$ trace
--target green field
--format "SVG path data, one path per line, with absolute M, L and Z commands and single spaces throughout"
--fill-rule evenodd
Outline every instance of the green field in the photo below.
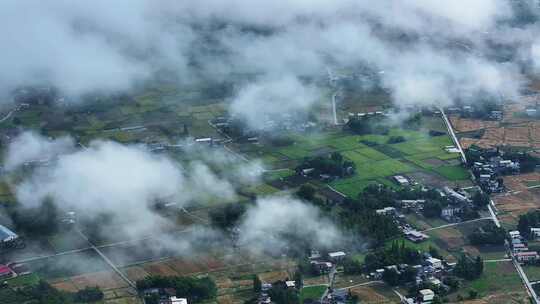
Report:
M 471 288 L 476 290 L 482 296 L 495 293 L 516 292 L 525 290 L 519 276 L 511 262 L 500 262 L 496 263 L 484 263 L 484 271 L 481 277 L 471 282 L 467 282 L 461 290 L 466 291 Z
M 31 273 L 33 274 L 21 275 L 10 279 L 6 281 L 8 285 L 9 286 L 13 288 L 15 287 L 19 287 L 29 285 L 34 285 L 38 283 L 40 279 L 38 275 Z
M 461 167 L 457 166 L 440 166 L 442 167 L 435 168 L 432 170 L 449 180 L 452 181 L 464 180 L 470 178 L 469 172 L 465 169 Z
M 302 304 L 306 298 L 307 299 L 320 300 L 320 299 L 328 287 L 329 286 L 323 285 L 318 285 L 314 286 L 308 286 L 301 289 L 300 294 L 300 298 Z
M 540 280 L 540 267 L 538 266 L 530 265 L 526 265 L 522 267 L 530 281 L 536 281 Z

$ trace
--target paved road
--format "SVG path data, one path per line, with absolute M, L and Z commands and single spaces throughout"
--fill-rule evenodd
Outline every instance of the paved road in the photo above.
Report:
M 494 211 L 495 204 L 494 203 L 492 199 L 490 199 L 490 203 L 488 205 L 488 209 L 490 213 L 492 219 L 496 226 L 500 228 L 501 226 L 500 222 L 497 217 L 495 212 Z
M 540 302 L 527 276 L 520 265 L 512 254 L 508 245 L 508 242 L 506 242 L 506 247 L 509 254 L 512 258 L 512 262 L 523 282 L 530 297 L 535 304 L 540 304 Z M 452 126 L 442 108 L 441 106 L 440 110 L 442 114 L 443 119 L 452 138 L 456 146 L 459 150 L 462 157 L 462 161 L 466 164 L 466 158 L 459 141 L 456 136 Z M 490 198 L 490 204 L 489 202 L 488 207 L 491 217 L 491 218 L 497 227 L 501 226 L 496 214 L 494 210 L 495 206 L 494 202 Z M 473 181 L 475 180 L 474 174 L 471 174 Z
M 517 260 L 512 255 L 512 261 L 517 271 L 521 278 L 524 283 L 528 293 L 532 299 L 535 304 L 536 304 L 540 303 L 540 301 L 527 276 L 523 270 L 521 266 Z
M 338 94 L 338 92 L 335 92 L 332 96 L 332 107 L 333 115 L 334 125 L 338 125 L 337 113 L 336 106 L 336 98 Z
M 336 269 L 336 265 L 333 265 L 333 266 L 328 275 L 329 279 L 328 287 L 325 291 L 321 297 L 320 302 L 323 303 L 324 303 L 324 299 L 327 297 L 329 289 L 332 288 L 333 288 L 334 281 L 337 270 Z
M 348 289 L 357 287 L 369 285 L 377 283 L 378 284 L 384 284 L 384 282 L 382 281 L 368 281 L 370 282 L 366 282 L 353 285 L 341 288 L 339 289 L 342 290 L 348 290 Z
M 484 217 L 482 218 L 481 218 L 465 221 L 449 224 L 444 225 L 436 227 L 434 227 L 421 231 L 422 232 L 426 232 L 434 230 L 446 228 L 456 226 L 463 224 L 469 223 L 486 220 L 492 220 L 492 218 L 490 217 Z
M 5 121 L 11 117 L 11 115 L 18 109 L 14 109 L 14 110 L 9 111 L 7 115 L 0 119 L 0 123 L 1 123 Z
M 78 249 L 65 251 L 54 254 L 37 256 L 23 259 L 15 261 L 15 263 L 25 263 L 38 260 L 52 258 L 65 255 L 73 254 L 93 249 L 93 247 L 87 247 Z M 151 239 L 158 239 L 161 234 L 157 234 L 155 235 L 149 235 L 141 238 L 122 241 L 96 246 L 95 247 L 99 249 L 134 243 Z M 192 228 L 185 229 L 178 229 L 180 230 L 169 231 L 169 233 L 185 233 L 189 232 L 193 230 Z
M 464 153 L 460 143 L 456 136 L 451 124 L 445 113 L 443 108 L 441 106 L 439 109 L 441 113 L 443 119 L 450 135 L 455 145 L 458 149 L 461 156 L 462 161 L 465 165 L 467 162 L 466 157 Z
M 503 259 L 499 259 L 485 260 L 482 262 L 487 263 L 492 263 L 505 262 L 509 262 L 513 260 L 510 258 L 505 258 Z
M 93 244 L 84 233 L 78 229 L 77 230 L 77 231 L 80 235 L 101 258 L 116 272 L 128 285 L 135 289 L 136 289 L 136 287 L 135 283 L 128 278 L 122 271 L 116 267 L 116 265 Z

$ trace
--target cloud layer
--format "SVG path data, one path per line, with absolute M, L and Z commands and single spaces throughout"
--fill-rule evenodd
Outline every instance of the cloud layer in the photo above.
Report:
M 305 108 L 314 100 L 312 87 L 296 80 L 302 76 L 324 77 L 327 67 L 368 67 L 376 71 L 384 70 L 380 84 L 388 89 L 397 102 L 435 104 L 447 104 L 457 99 L 473 99 L 479 96 L 511 96 L 516 94 L 521 83 L 519 61 L 538 62 L 536 34 L 538 29 L 535 23 L 515 25 L 520 18 L 513 3 L 503 0 L 454 1 L 418 0 L 394 1 L 322 0 L 264 1 L 232 0 L 177 1 L 123 0 L 112 3 L 102 0 L 73 4 L 64 0 L 42 1 L 25 0 L 0 2 L 0 35 L 5 48 L 0 59 L 0 91 L 6 92 L 20 85 L 33 84 L 54 84 L 70 95 L 97 91 L 128 90 L 135 84 L 152 78 L 158 70 L 169 70 L 180 83 L 197 79 L 229 79 L 231 75 L 254 73 L 263 77 L 241 82 L 234 99 L 233 110 L 257 118 L 257 108 Z M 520 55 L 503 64 L 492 56 L 494 43 L 502 43 Z M 294 89 L 299 95 L 285 93 Z M 527 10 L 533 17 L 536 11 Z

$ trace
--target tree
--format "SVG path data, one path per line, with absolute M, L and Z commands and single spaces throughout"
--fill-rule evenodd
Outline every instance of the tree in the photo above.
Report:
M 300 271 L 296 271 L 294 274 L 294 279 L 296 288 L 300 290 L 303 286 L 303 277 L 301 272 Z
M 477 256 L 474 260 L 468 256 L 463 254 L 459 259 L 454 271 L 456 275 L 468 280 L 472 280 L 477 278 L 481 276 L 483 272 L 483 262 L 481 257 Z
M 401 136 L 392 136 L 388 139 L 387 143 L 390 144 L 392 144 L 404 142 L 406 141 L 405 137 Z
M 524 238 L 529 238 L 531 237 L 530 230 L 531 228 L 540 227 L 540 212 L 539 210 L 535 210 L 522 215 L 520 215 L 518 223 L 518 227 L 517 227 L 520 232 L 521 236 L 526 237 Z
M 100 288 L 96 286 L 97 287 L 87 287 L 84 289 L 80 290 L 76 292 L 74 297 L 75 301 L 80 302 L 88 303 L 91 302 L 95 302 L 99 301 L 103 299 L 104 295 Z
M 300 302 L 297 288 L 287 288 L 285 282 L 279 281 L 272 284 L 272 288 L 268 292 L 269 295 L 274 303 L 279 304 L 299 304 Z
M 441 214 L 442 210 L 441 206 L 438 202 L 434 201 L 430 201 L 432 202 L 427 202 L 424 204 L 423 213 L 424 216 L 430 218 L 439 217 Z
M 359 262 L 351 258 L 347 257 L 347 258 L 343 260 L 342 264 L 345 275 L 346 274 L 352 275 L 356 274 L 360 274 L 362 271 L 362 264 Z
M 480 191 L 479 191 L 475 193 L 472 198 L 472 201 L 474 205 L 477 209 L 481 209 L 485 207 L 489 204 L 490 200 L 488 195 Z
M 262 288 L 262 283 L 257 274 L 253 278 L 253 289 L 255 293 L 257 293 L 261 292 Z
M 311 201 L 313 200 L 315 196 L 316 190 L 313 186 L 306 184 L 305 184 L 301 186 L 297 192 L 297 196 L 302 199 L 307 201 Z
M 48 235 L 57 232 L 59 225 L 59 210 L 50 198 L 46 198 L 39 207 L 31 208 L 23 208 L 15 210 L 11 217 L 17 229 L 17 230 L 24 231 L 29 234 L 44 235 Z
M 71 299 L 71 295 L 68 293 L 62 292 L 56 289 L 49 284 L 45 281 L 41 280 L 37 285 L 27 287 L 20 291 L 24 296 L 29 298 L 33 300 L 32 303 L 43 304 L 69 304 L 73 303 Z
M 214 209 L 209 213 L 211 224 L 214 226 L 223 230 L 228 230 L 235 226 L 246 211 L 246 206 L 240 203 L 232 203 L 219 208 Z
M 217 291 L 215 283 L 208 277 L 199 278 L 172 276 L 149 276 L 136 282 L 136 286 L 139 291 L 151 288 L 172 288 L 176 290 L 176 294 L 181 294 L 188 298 L 190 302 L 199 302 L 210 299 L 215 298 Z
M 391 286 L 396 286 L 399 284 L 400 280 L 400 278 L 398 272 L 394 269 L 386 269 L 383 274 L 382 276 L 382 280 L 386 283 Z
M 506 236 L 506 232 L 504 228 L 498 227 L 490 222 L 489 224 L 482 227 L 478 229 L 468 236 L 469 241 L 474 245 L 503 245 L 505 241 Z
M 478 292 L 474 289 L 470 289 L 468 293 L 469 299 L 472 299 L 470 300 L 477 298 L 478 296 Z
M 442 257 L 439 252 L 438 249 L 430 245 L 429 248 L 429 253 L 432 257 L 436 258 L 441 259 Z

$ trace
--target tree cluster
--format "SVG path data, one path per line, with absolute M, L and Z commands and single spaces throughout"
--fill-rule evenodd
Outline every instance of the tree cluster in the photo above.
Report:
M 462 255 L 459 259 L 454 269 L 454 274 L 460 277 L 468 280 L 472 280 L 477 278 L 481 276 L 483 272 L 483 262 L 482 257 L 478 256 L 474 259 L 466 255 Z
M 472 197 L 472 201 L 476 209 L 481 209 L 485 207 L 489 204 L 490 200 L 489 195 L 488 195 L 481 191 L 477 191 Z
M 422 212 L 423 215 L 428 218 L 433 218 L 438 217 L 441 215 L 442 209 L 441 203 L 437 201 L 429 201 L 424 204 L 424 206 Z
M 390 246 L 377 249 L 375 252 L 367 254 L 365 258 L 364 265 L 367 270 L 374 270 L 386 266 L 390 265 L 409 264 L 411 265 L 420 263 L 422 258 L 420 253 L 418 250 L 405 246 L 405 243 L 403 242 L 394 241 Z
M 386 283 L 391 286 L 395 286 L 403 284 L 409 283 L 415 280 L 416 276 L 416 272 L 417 273 L 415 269 L 409 266 L 405 268 L 405 269 L 398 273 L 395 269 L 386 269 L 382 276 L 382 280 Z
M 392 219 L 386 216 L 377 214 L 374 210 L 394 205 L 395 193 L 387 187 L 376 185 L 371 185 L 366 187 L 356 200 L 350 199 L 346 199 L 343 204 L 343 209 L 339 214 L 339 221 L 345 228 L 371 238 L 377 242 L 382 243 L 388 239 L 399 235 L 400 231 Z
M 526 152 L 516 151 L 505 151 L 505 158 L 515 161 L 518 161 L 520 164 L 520 172 L 525 173 L 533 172 L 536 168 L 537 165 L 540 165 L 540 159 L 537 158 Z
M 10 215 L 16 230 L 24 232 L 29 235 L 49 235 L 57 232 L 59 227 L 60 217 L 60 213 L 56 205 L 49 199 L 45 199 L 39 207 L 27 208 L 17 207 L 11 210 Z
M 386 135 L 389 131 L 389 127 L 380 123 L 380 118 L 350 118 L 344 128 L 344 129 L 349 130 L 355 133 L 360 135 L 371 134 L 379 134 Z
M 213 226 L 222 230 L 228 230 L 236 226 L 239 221 L 246 212 L 246 205 L 239 203 L 232 203 L 218 208 L 212 209 L 210 213 L 209 212 L 210 221 Z
M 102 300 L 104 296 L 104 294 L 100 289 L 99 287 L 87 287 L 84 289 L 80 290 L 75 293 L 74 298 L 76 302 L 89 303 L 96 302 Z
M 519 231 L 521 236 L 528 239 L 531 237 L 530 229 L 540 227 L 540 210 L 535 210 L 522 215 L 520 215 L 517 227 Z
M 502 228 L 497 226 L 490 222 L 491 223 L 487 225 L 476 229 L 473 233 L 468 236 L 470 242 L 474 245 L 503 245 L 506 237 L 506 231 Z
M 394 144 L 404 142 L 406 141 L 405 137 L 401 136 L 392 136 L 388 139 L 387 143 L 390 144 Z
M 217 289 L 213 280 L 208 277 L 199 278 L 172 276 L 149 276 L 136 282 L 136 286 L 139 291 L 143 291 L 147 289 L 156 288 L 171 288 L 175 289 L 177 295 L 186 298 L 191 302 L 195 303 L 214 298 L 217 293 Z
M 272 284 L 272 288 L 269 289 L 268 294 L 272 300 L 273 303 L 280 304 L 300 304 L 300 299 L 298 291 L 296 288 L 287 288 L 285 281 L 278 281 Z
M 302 163 L 296 168 L 296 172 L 300 172 L 305 169 L 313 168 L 314 170 L 312 174 L 316 176 L 321 174 L 325 174 L 333 176 L 339 176 L 341 177 L 353 174 L 354 172 L 355 165 L 353 162 L 346 159 L 338 152 L 334 152 L 328 156 L 320 156 L 312 158 L 308 158 L 304 159 Z
M 38 284 L 20 288 L 15 291 L 17 299 L 21 303 L 50 304 L 63 304 L 86 303 L 91 303 L 103 300 L 103 292 L 97 287 L 88 287 L 75 293 L 71 293 L 58 290 L 42 279 Z

